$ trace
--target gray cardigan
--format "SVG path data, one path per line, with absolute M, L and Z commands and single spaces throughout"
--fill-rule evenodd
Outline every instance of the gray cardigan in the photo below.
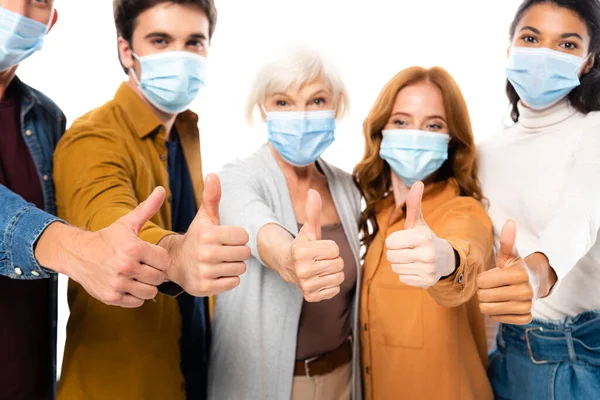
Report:
M 221 224 L 242 226 L 249 232 L 252 257 L 247 263 L 247 272 L 242 276 L 240 286 L 217 297 L 212 327 L 212 347 L 210 359 L 208 396 L 210 400 L 265 399 L 287 400 L 291 398 L 298 325 L 304 297 L 298 287 L 283 280 L 280 275 L 263 265 L 258 255 L 256 239 L 259 229 L 269 223 L 279 224 L 294 235 L 298 233 L 297 223 L 286 180 L 268 146 L 264 145 L 250 157 L 226 165 L 220 173 L 223 194 L 220 206 Z M 352 314 L 353 338 L 353 399 L 358 400 L 362 399 L 360 360 L 358 338 L 358 307 L 362 272 L 359 254 L 360 249 L 358 227 L 360 212 L 360 195 L 350 175 L 319 160 L 318 165 L 325 174 L 335 204 L 357 265 L 357 283 Z

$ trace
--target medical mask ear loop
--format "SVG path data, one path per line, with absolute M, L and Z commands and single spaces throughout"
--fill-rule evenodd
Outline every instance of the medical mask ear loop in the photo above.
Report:
M 133 67 L 129 67 L 131 68 L 127 68 L 129 74 L 131 74 L 137 86 L 140 87 L 141 84 L 139 79 L 137 76 Z M 140 61 L 140 59 L 130 47 L 130 50 L 133 57 L 139 61 Z M 120 54 L 121 63 L 123 63 L 123 61 L 122 54 Z M 141 67 L 141 62 L 140 64 L 140 69 Z

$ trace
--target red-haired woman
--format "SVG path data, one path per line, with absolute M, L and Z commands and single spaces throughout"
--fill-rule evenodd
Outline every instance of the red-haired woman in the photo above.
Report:
M 475 294 L 477 275 L 492 263 L 492 225 L 483 206 L 472 130 L 465 101 L 454 79 L 443 69 L 413 67 L 400 72 L 383 89 L 364 123 L 366 146 L 364 157 L 355 169 L 354 175 L 366 201 L 360 227 L 367 250 L 365 257 L 360 311 L 362 363 L 366 399 L 461 399 L 492 399 L 492 391 L 486 375 L 487 353 L 485 327 Z

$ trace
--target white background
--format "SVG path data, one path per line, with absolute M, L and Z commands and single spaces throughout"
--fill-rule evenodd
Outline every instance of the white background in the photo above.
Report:
M 361 0 L 216 0 L 219 17 L 209 56 L 210 64 L 208 86 L 191 108 L 199 114 L 204 173 L 217 172 L 224 163 L 250 153 L 266 140 L 266 131 L 260 122 L 251 130 L 244 122 L 244 102 L 253 75 L 264 59 L 283 46 L 296 43 L 304 43 L 322 50 L 337 64 L 350 92 L 351 114 L 338 124 L 337 141 L 323 154 L 326 160 L 350 172 L 363 153 L 362 123 L 381 88 L 397 72 L 411 66 L 442 66 L 454 76 L 466 97 L 477 142 L 500 130 L 509 105 L 504 94 L 504 69 L 508 44 L 508 27 L 521 0 L 486 1 L 482 0 Z M 57 24 L 49 34 L 43 50 L 22 64 L 17 73 L 24 81 L 52 98 L 65 112 L 69 125 L 77 117 L 111 99 L 118 86 L 126 77 L 118 62 L 111 1 L 55 0 L 59 16 Z M 60 281 L 59 324 L 59 373 L 68 311 L 65 292 L 66 279 Z

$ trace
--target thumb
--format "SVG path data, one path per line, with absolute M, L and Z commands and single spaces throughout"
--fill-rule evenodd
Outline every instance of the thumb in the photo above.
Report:
M 504 225 L 500 234 L 500 248 L 498 252 L 498 260 L 507 260 L 512 258 L 518 256 L 515 247 L 516 238 L 517 230 L 515 220 L 509 219 Z M 498 266 L 503 267 L 505 262 L 501 262 Z
M 412 228 L 418 225 L 426 225 L 424 220 L 422 216 L 421 206 L 424 189 L 424 184 L 419 181 L 414 183 L 411 188 L 406 200 L 406 209 L 405 230 Z
M 166 193 L 165 189 L 163 187 L 157 186 L 147 199 L 138 205 L 133 211 L 119 219 L 119 222 L 125 225 L 133 231 L 137 235 L 139 234 L 144 224 L 150 220 L 161 208 L 165 199 Z
M 220 180 L 216 174 L 209 174 L 206 178 L 203 193 L 203 202 L 201 210 L 206 217 L 214 224 L 219 225 L 219 205 L 221 198 L 222 191 L 221 188 Z
M 311 241 L 321 240 L 321 221 L 320 221 L 322 206 L 322 201 L 320 195 L 316 190 L 310 189 L 307 196 L 306 207 L 305 205 L 306 222 L 301 230 L 307 238 Z

